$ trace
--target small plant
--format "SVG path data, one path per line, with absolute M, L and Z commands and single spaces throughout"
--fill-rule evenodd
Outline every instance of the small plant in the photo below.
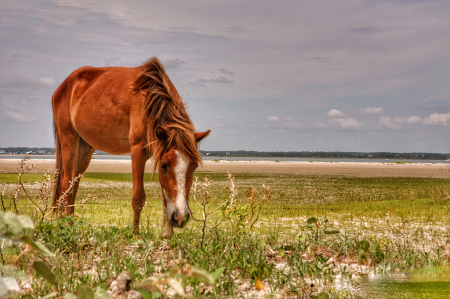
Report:
M 13 212 L 10 211 L 6 213 L 0 211 L 0 238 L 22 248 L 22 250 L 13 263 L 15 263 L 20 260 L 23 256 L 29 252 L 35 251 L 42 255 L 50 257 L 55 255 L 43 244 L 37 241 L 34 241 L 26 232 L 27 229 L 32 230 L 35 228 L 33 221 L 28 216 L 22 215 L 17 215 Z M 23 272 L 19 271 L 14 267 L 10 265 L 5 265 L 5 261 L 3 256 L 3 252 L 0 252 L 2 261 L 1 269 L 2 271 L 2 277 L 0 277 L 0 297 L 8 295 L 8 291 L 20 292 L 20 288 L 16 278 L 21 279 L 27 279 L 27 276 Z M 34 261 L 32 266 L 34 270 L 52 284 L 57 285 L 54 276 L 45 264 L 39 261 Z M 4 276 L 4 273 L 8 274 L 12 274 L 16 277 Z
M 270 199 L 271 195 L 269 191 L 270 190 L 270 186 L 266 186 L 264 183 L 262 186 L 262 193 L 259 202 L 255 199 L 255 189 L 251 187 L 250 186 L 248 190 L 246 193 L 250 210 L 250 212 L 248 218 L 249 227 L 250 231 L 249 230 L 250 240 L 251 240 L 253 228 L 254 224 L 258 221 L 261 209 L 263 205 L 266 201 Z
M 216 198 L 211 198 L 211 180 L 207 175 L 201 187 L 202 196 L 200 200 L 198 194 L 200 191 L 198 177 L 195 178 L 192 189 L 194 202 L 198 205 L 202 212 L 202 217 L 197 219 L 191 211 L 193 219 L 202 223 L 202 231 L 200 248 L 203 248 L 207 228 L 211 230 L 217 228 L 226 218 L 232 225 L 234 230 L 238 231 L 247 226 L 249 227 L 249 235 L 251 241 L 254 225 L 259 219 L 260 212 L 265 202 L 271 198 L 270 187 L 263 184 L 261 189 L 262 191 L 259 199 L 256 198 L 255 188 L 251 187 L 247 190 L 246 195 L 248 201 L 247 205 L 238 207 L 236 203 L 236 199 L 238 192 L 234 177 L 228 171 L 229 190 L 229 194 L 224 200 L 223 193 Z M 211 225 L 207 224 L 207 220 L 218 211 L 222 211 L 222 215 L 216 220 L 215 225 Z
M 157 297 L 169 298 L 167 294 L 170 287 L 176 294 L 176 298 L 195 298 L 187 294 L 184 284 L 188 284 L 192 282 L 192 278 L 197 278 L 202 280 L 209 285 L 215 285 L 216 280 L 219 278 L 225 269 L 224 267 L 217 269 L 215 273 L 211 274 L 204 270 L 190 265 L 182 258 L 179 258 L 176 262 L 176 266 L 171 268 L 169 271 L 157 277 L 151 277 L 135 284 L 135 287 L 140 288 L 145 287 L 149 287 L 152 293 L 147 295 L 150 298 L 159 298 Z
M 315 242 L 320 243 L 326 235 L 331 235 L 341 233 L 337 230 L 329 230 L 328 228 L 330 227 L 328 219 L 321 217 L 316 218 L 312 217 L 308 219 L 307 218 L 306 224 L 301 226 L 302 231 L 306 232 L 306 234 L 304 234 L 300 235 L 300 239 L 306 239 L 307 237 L 308 236 L 314 240 Z
M 13 210 L 17 214 L 22 213 L 27 209 L 29 205 L 34 206 L 34 209 L 31 213 L 32 218 L 39 223 L 41 223 L 45 220 L 56 220 L 62 218 L 64 215 L 65 204 L 64 199 L 66 195 L 71 193 L 83 175 L 81 174 L 71 180 L 69 187 L 60 197 L 57 201 L 55 207 L 51 206 L 54 187 L 55 177 L 59 175 L 57 171 L 53 172 L 49 169 L 44 175 L 44 181 L 40 185 L 38 193 L 33 195 L 28 191 L 22 180 L 22 176 L 33 169 L 36 165 L 26 166 L 27 162 L 30 158 L 30 155 L 26 155 L 19 163 L 18 176 L 18 183 L 12 196 L 12 202 L 9 208 Z M 7 210 L 5 203 L 5 191 L 3 188 L 0 193 L 0 198 L 3 211 Z M 94 197 L 89 194 L 76 205 L 83 207 L 85 203 L 92 200 Z M 22 192 L 27 200 L 21 206 L 19 203 L 19 196 Z M 55 215 L 59 215 L 56 218 Z
M 5 195 L 5 190 L 3 186 L 0 192 L 0 199 L 3 211 L 7 211 L 6 210 L 4 199 Z
M 30 155 L 27 154 L 19 163 L 20 166 L 18 170 L 19 175 L 18 176 L 18 184 L 14 193 L 12 197 L 12 202 L 14 210 L 15 213 L 19 213 L 18 207 L 17 204 L 17 198 L 21 190 L 25 189 L 24 188 L 23 182 L 21 180 L 22 175 L 26 172 L 30 171 L 31 170 L 35 167 L 35 163 L 30 166 L 25 166 L 26 163 L 29 159 Z M 2 204 L 5 212 L 5 209 L 6 211 L 3 201 L 3 195 L 2 198 Z
M 192 186 L 193 194 L 193 198 L 195 203 L 200 207 L 202 214 L 201 220 L 194 217 L 194 213 L 191 211 L 192 218 L 196 221 L 202 222 L 202 230 L 201 242 L 200 247 L 203 248 L 205 238 L 206 230 L 207 228 L 212 229 L 216 228 L 224 221 L 227 216 L 227 209 L 230 207 L 234 207 L 235 203 L 235 199 L 237 194 L 237 190 L 235 185 L 234 178 L 229 172 L 228 177 L 230 184 L 230 195 L 226 199 L 221 202 L 222 198 L 221 196 L 211 199 L 210 193 L 211 183 L 210 177 L 206 176 L 202 185 L 202 198 L 198 200 L 198 195 L 200 183 L 197 176 Z M 221 219 L 217 221 L 215 225 L 211 226 L 207 224 L 207 220 L 214 214 L 219 210 L 223 211 Z

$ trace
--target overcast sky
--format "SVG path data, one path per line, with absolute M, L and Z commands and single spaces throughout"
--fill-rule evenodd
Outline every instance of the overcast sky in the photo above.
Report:
M 169 76 L 188 105 L 188 111 L 198 131 L 212 129 L 212 134 L 201 144 L 204 150 L 308 151 L 355 151 L 450 152 L 450 1 L 365 0 L 361 1 L 271 1 L 265 0 L 243 1 L 224 1 L 62 0 L 0 0 L 0 146 L 53 147 L 51 100 L 52 92 L 72 71 L 81 66 L 137 66 L 155 54 L 165 65 Z

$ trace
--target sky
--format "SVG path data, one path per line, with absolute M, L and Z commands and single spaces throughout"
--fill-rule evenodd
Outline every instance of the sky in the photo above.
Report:
M 201 143 L 204 150 L 303 151 L 420 152 L 450 153 L 450 1 L 366 0 L 271 1 L 265 0 L 214 1 L 72 0 L 0 0 L 0 147 L 53 147 L 51 96 L 60 83 L 73 71 L 82 66 L 138 66 L 152 56 L 156 56 L 164 63 L 167 73 L 187 104 L 187 110 L 198 131 L 212 130 L 210 136 Z

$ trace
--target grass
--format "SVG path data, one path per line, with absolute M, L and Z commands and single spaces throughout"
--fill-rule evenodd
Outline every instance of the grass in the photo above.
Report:
M 14 173 L 0 173 L 0 184 L 14 184 L 18 183 L 18 175 Z M 42 174 L 29 174 L 29 173 L 22 177 L 22 182 L 27 183 L 32 183 L 39 182 L 37 183 L 43 182 L 44 178 Z
M 34 238 L 48 245 L 51 250 L 57 253 L 55 258 L 42 258 L 50 267 L 64 287 L 55 288 L 38 276 L 33 280 L 29 293 L 42 295 L 55 290 L 61 295 L 67 292 L 76 292 L 82 285 L 106 287 L 106 280 L 126 269 L 130 271 L 134 280 L 139 280 L 168 271 L 181 254 L 188 262 L 212 273 L 221 267 L 226 268 L 215 287 L 211 288 L 194 279 L 189 281 L 188 291 L 196 297 L 216 298 L 248 296 L 290 296 L 294 298 L 311 298 L 324 291 L 332 298 L 356 297 L 352 284 L 357 283 L 356 277 L 377 273 L 395 273 L 415 268 L 424 269 L 449 263 L 450 236 L 446 233 L 450 230 L 450 179 L 420 178 L 357 178 L 334 176 L 309 176 L 286 174 L 234 174 L 238 189 L 237 206 L 245 209 L 247 200 L 245 194 L 249 187 L 255 187 L 255 197 L 263 195 L 259 187 L 263 184 L 270 186 L 271 199 L 265 203 L 250 236 L 248 224 L 236 225 L 244 214 L 236 214 L 215 229 L 207 230 L 204 247 L 200 248 L 201 223 L 192 221 L 169 240 L 160 239 L 162 204 L 158 177 L 145 176 L 145 189 L 147 196 L 147 203 L 142 215 L 140 236 L 131 234 L 130 225 L 132 218 L 131 202 L 132 186 L 131 174 L 87 173 L 81 182 L 77 198 L 92 197 L 83 207 L 76 207 L 76 216 L 53 222 L 40 222 L 34 234 Z M 227 196 L 229 182 L 226 175 L 217 173 L 196 173 L 200 181 L 207 175 L 212 180 L 211 195 L 214 198 Z M 37 194 L 39 188 L 32 188 L 34 182 L 43 180 L 39 174 L 23 174 L 22 181 L 28 183 L 30 193 Z M 6 246 L 4 256 L 6 262 L 13 262 L 19 253 L 14 246 Z M 17 182 L 17 175 L 0 174 L 0 187 Z M 19 268 L 26 269 L 28 260 L 37 258 L 30 251 L 17 264 Z M 259 291 L 255 288 L 257 280 L 264 283 L 265 291 Z M 196 216 L 200 211 L 191 201 L 191 208 Z M 17 203 L 22 207 L 26 199 L 20 196 Z M 10 196 L 4 195 L 7 210 Z M 30 214 L 30 205 L 21 210 Z M 221 217 L 220 210 L 216 219 Z
M 132 173 L 86 173 L 83 177 L 83 182 L 90 181 L 104 181 L 127 182 L 132 182 Z M 13 184 L 18 182 L 17 174 L 11 173 L 0 173 L 0 184 Z M 44 179 L 43 174 L 30 174 L 28 173 L 22 177 L 22 182 L 27 183 L 41 183 Z M 158 179 L 157 173 L 153 178 L 152 174 L 146 173 L 144 176 L 144 180 L 147 182 L 153 181 L 157 183 Z

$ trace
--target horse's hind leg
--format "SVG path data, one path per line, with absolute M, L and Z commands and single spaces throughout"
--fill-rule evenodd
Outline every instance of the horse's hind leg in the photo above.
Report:
M 66 130 L 63 134 L 59 133 L 59 137 L 61 146 L 61 167 L 60 172 L 61 192 L 60 194 L 61 198 L 56 199 L 64 204 L 64 210 L 67 215 L 73 214 L 74 210 L 73 206 L 74 198 L 73 189 L 67 191 L 70 187 L 77 167 L 79 143 L 80 138 L 78 134 L 73 130 Z
M 62 163 L 61 194 L 63 194 L 70 188 L 71 188 L 62 200 L 64 204 L 66 216 L 74 213 L 74 207 L 75 197 L 78 190 L 79 180 L 73 181 L 78 175 L 84 173 L 89 165 L 92 155 L 95 150 L 82 139 L 76 132 L 70 135 L 60 136 L 61 141 Z

